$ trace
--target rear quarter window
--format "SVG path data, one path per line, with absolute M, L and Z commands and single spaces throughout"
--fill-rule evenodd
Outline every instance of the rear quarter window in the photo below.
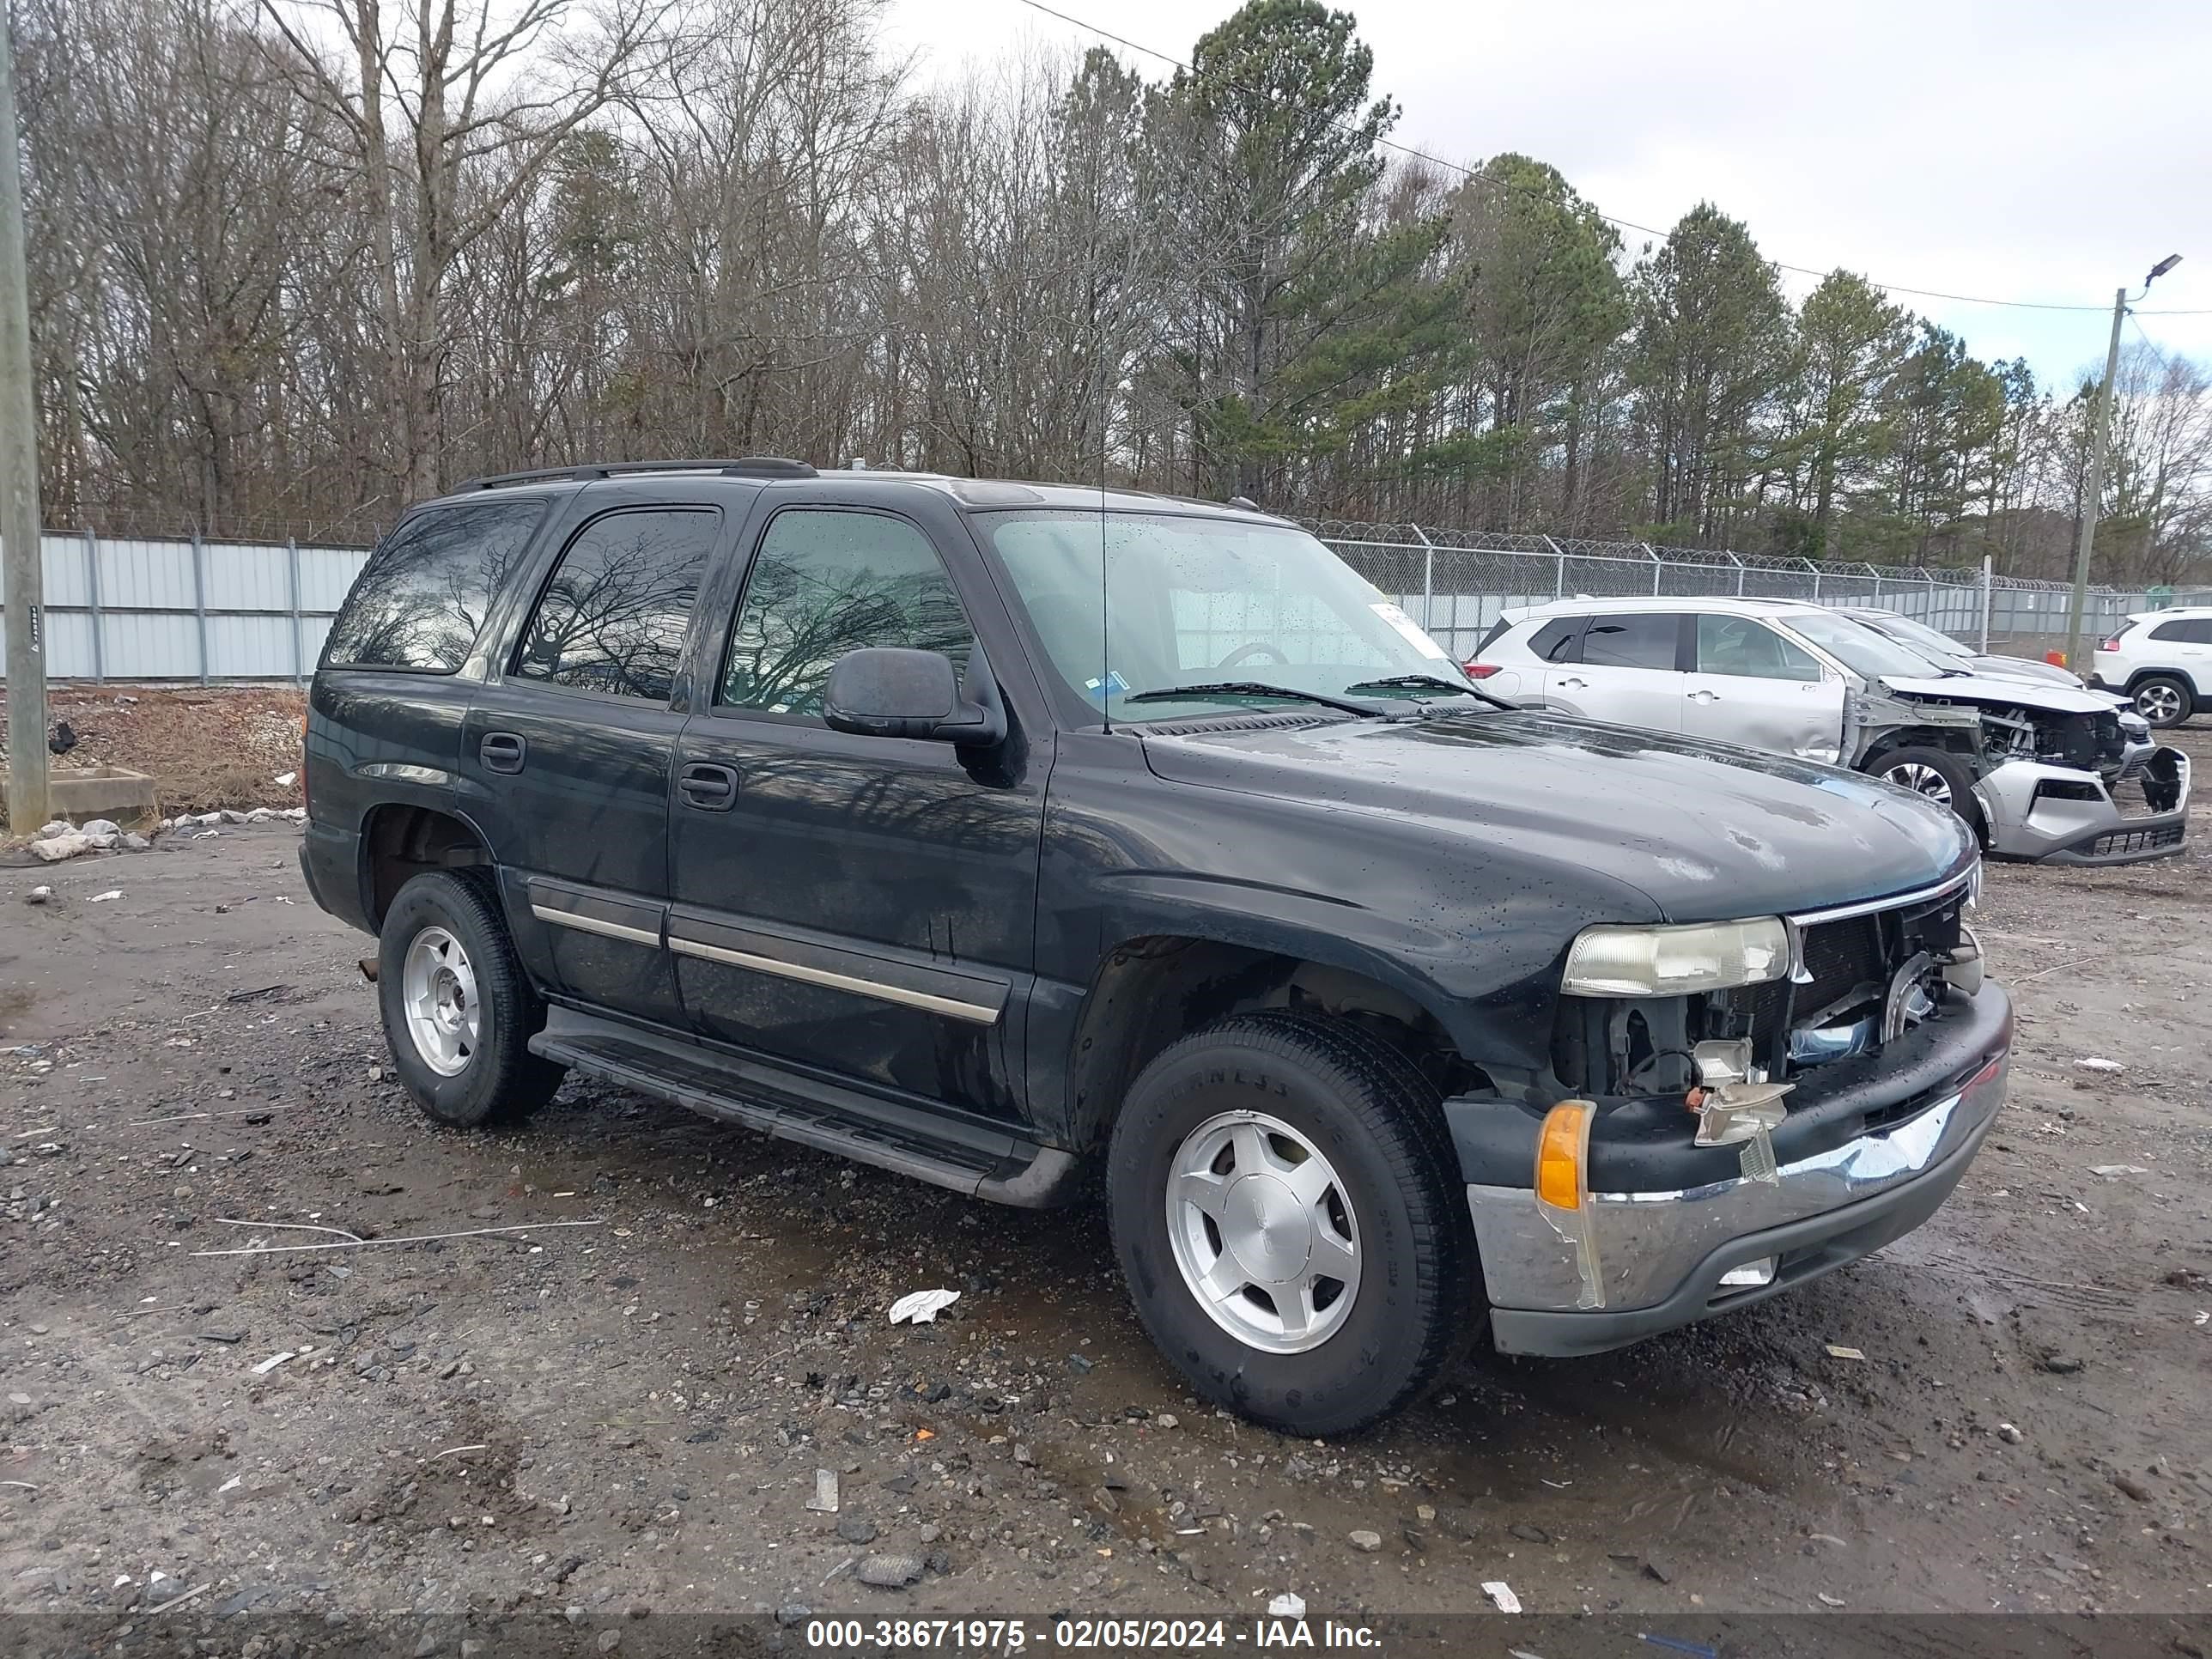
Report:
M 549 498 L 536 495 L 431 507 L 407 518 L 372 555 L 332 625 L 323 657 L 324 666 L 387 668 L 451 673 L 465 662 L 485 620 L 489 605 L 510 568 L 527 547 L 546 510 Z
M 1545 623 L 1528 641 L 1528 648 L 1533 655 L 1542 660 L 1553 663 L 1570 662 L 1578 659 L 1579 647 L 1587 617 L 1575 617 L 1552 619 Z

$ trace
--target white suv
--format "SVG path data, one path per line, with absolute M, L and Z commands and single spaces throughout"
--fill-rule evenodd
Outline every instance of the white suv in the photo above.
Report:
M 2212 708 L 2212 606 L 2131 613 L 2118 629 L 2095 647 L 2090 685 L 2126 696 L 2154 728 L 2178 726 L 2193 714 Z
M 2081 687 L 1989 678 L 1931 658 L 1838 611 L 1801 601 L 1654 598 L 1561 600 L 1528 610 L 1507 608 L 1464 669 L 1486 691 L 1519 703 L 1599 721 L 1850 767 L 1951 806 L 1996 854 L 2072 864 L 2112 864 L 2178 855 L 2185 842 L 2190 763 L 2180 750 L 2154 744 L 2148 729 L 2121 697 Z

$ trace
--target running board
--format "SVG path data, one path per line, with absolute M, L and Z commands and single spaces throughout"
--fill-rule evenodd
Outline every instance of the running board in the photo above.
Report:
M 736 1055 L 558 1006 L 550 1011 L 547 1028 L 530 1040 L 530 1050 L 543 1058 L 708 1116 L 827 1152 L 963 1194 L 1022 1207 L 1049 1207 L 1072 1200 L 1080 1183 L 1080 1161 L 1065 1150 L 1039 1146 L 1011 1132 L 880 1100 L 817 1079 L 797 1076 Z

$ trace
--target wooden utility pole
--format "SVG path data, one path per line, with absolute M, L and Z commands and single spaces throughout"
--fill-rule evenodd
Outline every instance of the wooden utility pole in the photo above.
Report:
M 0 7 L 0 558 L 3 558 L 9 767 L 7 802 L 11 833 L 29 836 L 48 819 L 47 701 L 43 640 L 43 601 L 34 395 L 29 331 L 18 127 L 13 78 L 12 45 L 5 7 Z

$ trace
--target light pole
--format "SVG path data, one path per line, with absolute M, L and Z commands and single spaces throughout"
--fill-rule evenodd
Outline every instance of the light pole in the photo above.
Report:
M 2065 667 L 2086 678 L 2081 664 L 2081 649 L 2094 536 L 2099 511 L 2108 445 L 2113 382 L 2116 375 L 2121 332 L 2130 299 L 2125 287 L 2117 290 L 2106 362 L 2094 410 L 2091 458 L 2084 485 L 2065 656 Z M 2147 276 L 2143 291 L 2181 261 L 2181 254 L 2169 254 L 2153 267 Z

